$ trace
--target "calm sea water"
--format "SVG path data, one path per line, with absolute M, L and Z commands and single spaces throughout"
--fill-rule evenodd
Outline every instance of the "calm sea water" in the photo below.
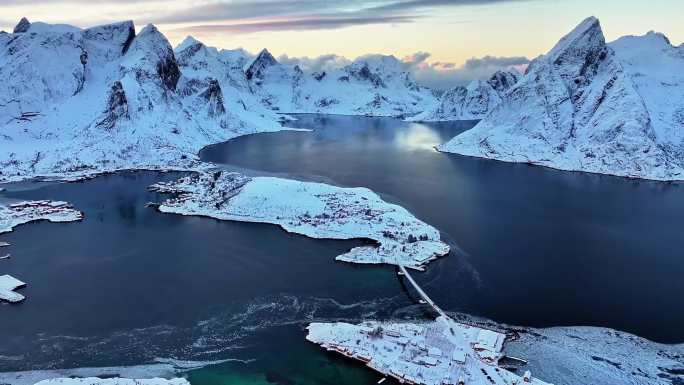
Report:
M 333 261 L 334 257 L 361 242 L 315 240 L 287 233 L 274 226 L 161 214 L 143 205 L 166 198 L 144 190 L 155 181 L 177 178 L 179 173 L 126 172 L 78 183 L 35 185 L 2 193 L 5 198 L 67 200 L 86 213 L 85 221 L 65 224 L 32 223 L 0 238 L 11 243 L 12 260 L 0 262 L 0 271 L 27 281 L 27 301 L 17 306 L 0 305 L 0 371 L 46 368 L 137 364 L 159 358 L 206 360 L 226 358 L 242 359 L 191 373 L 193 384 L 243 383 L 248 384 L 353 384 L 374 382 L 379 376 L 362 366 L 323 352 L 305 341 L 303 326 L 310 320 L 349 320 L 424 317 L 425 309 L 416 303 L 392 267 L 357 266 Z M 680 236 L 684 211 L 684 186 L 565 172 L 441 154 L 431 147 L 470 127 L 473 123 L 411 124 L 392 119 L 302 115 L 296 125 L 314 132 L 285 132 L 247 136 L 204 149 L 201 158 L 255 174 L 268 173 L 347 186 L 365 186 L 402 205 L 427 222 L 439 228 L 455 251 L 415 276 L 442 308 L 488 317 L 501 322 L 532 326 L 591 325 L 612 327 L 662 342 L 684 342 L 684 306 L 680 297 L 684 290 L 684 237 Z
M 521 164 L 514 164 L 438 153 L 432 147 L 473 126 L 473 121 L 429 125 L 405 123 L 393 119 L 332 116 L 300 115 L 296 126 L 316 130 L 312 132 L 284 132 L 247 136 L 206 148 L 201 154 L 204 160 L 307 178 L 315 178 L 346 186 L 365 186 L 404 206 L 418 217 L 441 230 L 445 238 L 460 249 L 432 265 L 427 273 L 419 276 L 431 295 L 443 308 L 486 316 L 497 321 L 530 326 L 586 325 L 611 327 L 663 342 L 684 342 L 684 301 L 680 298 L 684 290 L 684 185 L 634 180 L 591 174 L 564 172 Z

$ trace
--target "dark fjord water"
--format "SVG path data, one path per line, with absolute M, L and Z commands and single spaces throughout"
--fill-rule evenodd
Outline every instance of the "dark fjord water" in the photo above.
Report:
M 289 234 L 271 225 L 222 222 L 211 219 L 165 215 L 143 206 L 147 202 L 165 198 L 144 189 L 153 182 L 175 178 L 179 175 L 131 171 L 79 183 L 48 185 L 3 193 L 6 198 L 67 200 L 87 214 L 83 222 L 62 224 L 39 223 L 26 225 L 0 238 L 13 244 L 8 250 L 15 258 L 0 262 L 0 271 L 28 281 L 25 304 L 0 306 L 0 371 L 60 367 L 137 364 L 159 357 L 200 360 L 234 358 L 250 362 L 231 362 L 191 373 L 192 384 L 248 383 L 345 384 L 369 383 L 379 377 L 361 366 L 322 352 L 304 340 L 303 324 L 311 320 L 420 317 L 425 309 L 415 304 L 392 268 L 359 266 L 333 262 L 334 257 L 360 242 L 315 240 Z M 296 126 L 316 131 L 250 135 L 204 149 L 201 158 L 236 168 L 351 186 L 367 186 L 440 229 L 455 251 L 415 276 L 444 309 L 488 317 L 501 322 L 533 326 L 592 325 L 612 327 L 664 342 L 684 342 L 684 306 L 680 297 L 684 290 L 684 238 L 681 231 L 684 214 L 684 186 L 567 172 L 440 154 L 431 147 L 472 126 L 468 123 L 422 125 L 405 123 L 393 119 L 303 115 Z

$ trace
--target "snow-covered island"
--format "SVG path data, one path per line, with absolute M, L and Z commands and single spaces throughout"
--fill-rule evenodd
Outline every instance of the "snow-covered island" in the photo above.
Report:
M 56 223 L 78 221 L 83 219 L 83 213 L 75 209 L 71 204 L 62 201 L 40 200 L 35 201 L 25 201 L 14 203 L 7 205 L 0 204 L 0 234 L 12 231 L 15 226 L 31 222 L 45 220 Z
M 524 162 L 564 170 L 581 171 L 657 180 L 684 180 L 684 46 L 674 47 L 664 35 L 651 32 L 643 36 L 628 36 L 607 44 L 598 20 L 591 17 L 581 23 L 546 54 L 533 61 L 522 78 L 504 94 L 501 102 L 476 126 L 438 147 L 440 151 L 512 162 Z
M 547 383 L 533 377 L 527 372 L 520 376 L 499 366 L 498 361 L 503 357 L 502 350 L 506 335 L 495 331 L 456 322 L 449 317 L 441 316 L 434 321 L 421 323 L 411 322 L 366 322 L 356 325 L 345 323 L 313 323 L 308 326 L 307 340 L 319 344 L 324 348 L 364 362 L 369 367 L 385 375 L 393 377 L 403 383 L 419 385 L 505 385 L 525 383 L 543 385 Z
M 160 182 L 150 187 L 155 191 L 179 195 L 162 203 L 157 207 L 161 212 L 188 215 L 206 216 L 224 220 L 277 224 L 287 231 L 315 238 L 342 239 L 370 239 L 378 244 L 356 247 L 345 254 L 338 256 L 337 260 L 356 263 L 399 265 L 421 270 L 432 260 L 449 252 L 449 246 L 440 240 L 440 234 L 437 229 L 417 219 L 402 207 L 385 202 L 376 194 L 365 188 L 342 188 L 320 183 L 306 182 L 270 177 L 259 177 L 251 178 L 238 173 L 218 171 L 197 173 L 172 182 Z
M 2 275 L 0 278 L 0 301 L 6 301 L 11 303 L 15 303 L 23 301 L 25 297 L 14 290 L 25 286 L 27 284 L 9 275 Z

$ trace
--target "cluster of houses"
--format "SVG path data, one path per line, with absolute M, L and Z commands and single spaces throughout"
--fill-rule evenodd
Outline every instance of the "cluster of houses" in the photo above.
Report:
M 401 383 L 418 385 L 550 385 L 533 377 L 529 371 L 520 375 L 499 366 L 498 362 L 503 356 L 502 350 L 506 335 L 499 332 L 456 322 L 450 318 L 441 316 L 434 321 L 422 323 L 403 322 L 399 323 L 366 322 L 358 325 L 343 323 L 313 323 L 309 325 L 307 339 L 331 351 L 362 361 L 369 367 Z

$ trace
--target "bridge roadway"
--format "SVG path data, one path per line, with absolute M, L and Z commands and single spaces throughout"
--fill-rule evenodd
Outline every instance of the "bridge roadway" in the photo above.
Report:
M 409 273 L 404 266 L 400 265 L 399 264 L 399 268 L 402 275 L 404 275 L 416 290 L 424 301 L 428 304 L 441 316 L 447 318 L 445 319 L 450 319 L 442 309 L 426 294 Z

